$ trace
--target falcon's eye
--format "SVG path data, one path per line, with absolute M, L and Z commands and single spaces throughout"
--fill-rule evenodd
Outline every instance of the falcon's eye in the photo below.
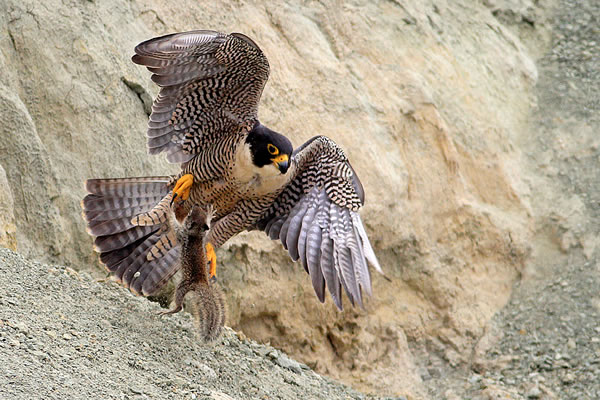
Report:
M 279 153 L 279 149 L 275 146 L 269 143 L 267 146 L 267 148 L 270 154 L 273 155 L 278 155 Z
M 208 231 L 209 230 L 209 226 L 207 224 L 203 224 L 202 228 L 204 231 Z

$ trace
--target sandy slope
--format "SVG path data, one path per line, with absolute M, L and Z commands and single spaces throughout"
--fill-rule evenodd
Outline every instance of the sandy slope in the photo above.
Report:
M 161 319 L 154 314 L 161 308 L 156 304 L 135 296 L 111 282 L 93 280 L 90 275 L 59 266 L 51 266 L 29 261 L 8 249 L 0 249 L 0 399 L 75 399 L 79 398 L 128 399 L 309 399 L 362 399 L 366 397 L 338 383 L 318 375 L 304 365 L 292 360 L 277 350 L 240 338 L 228 328 L 222 338 L 212 345 L 202 345 L 195 334 L 190 314 L 184 313 Z

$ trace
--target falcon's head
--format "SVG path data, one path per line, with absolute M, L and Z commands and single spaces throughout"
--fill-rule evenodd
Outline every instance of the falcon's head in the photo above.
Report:
M 285 174 L 288 170 L 293 148 L 291 142 L 284 136 L 267 128 L 258 122 L 257 125 L 250 131 L 246 140 L 250 147 L 253 164 L 261 168 L 267 166 L 271 165 L 277 168 L 281 174 Z

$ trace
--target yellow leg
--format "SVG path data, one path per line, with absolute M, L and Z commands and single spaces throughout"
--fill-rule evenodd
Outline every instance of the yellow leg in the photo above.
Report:
M 209 275 L 209 279 L 211 279 L 216 276 L 216 254 L 214 248 L 211 243 L 207 243 L 206 246 L 207 258 L 210 264 Z
M 187 174 L 179 178 L 175 185 L 173 191 L 174 195 L 172 201 L 176 201 L 187 200 L 189 197 L 191 189 L 194 179 L 192 174 Z

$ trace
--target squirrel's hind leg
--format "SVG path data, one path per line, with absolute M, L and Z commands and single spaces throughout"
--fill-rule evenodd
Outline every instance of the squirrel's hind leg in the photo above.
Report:
M 174 298 L 174 308 L 166 311 L 161 311 L 157 314 L 160 316 L 164 316 L 164 315 L 177 313 L 182 310 L 184 298 L 187 293 L 192 290 L 194 285 L 188 281 L 184 280 L 185 281 L 181 281 L 177 287 Z
M 180 305 L 172 309 L 160 311 L 156 314 L 161 317 L 165 315 L 177 313 L 182 310 L 182 306 Z

